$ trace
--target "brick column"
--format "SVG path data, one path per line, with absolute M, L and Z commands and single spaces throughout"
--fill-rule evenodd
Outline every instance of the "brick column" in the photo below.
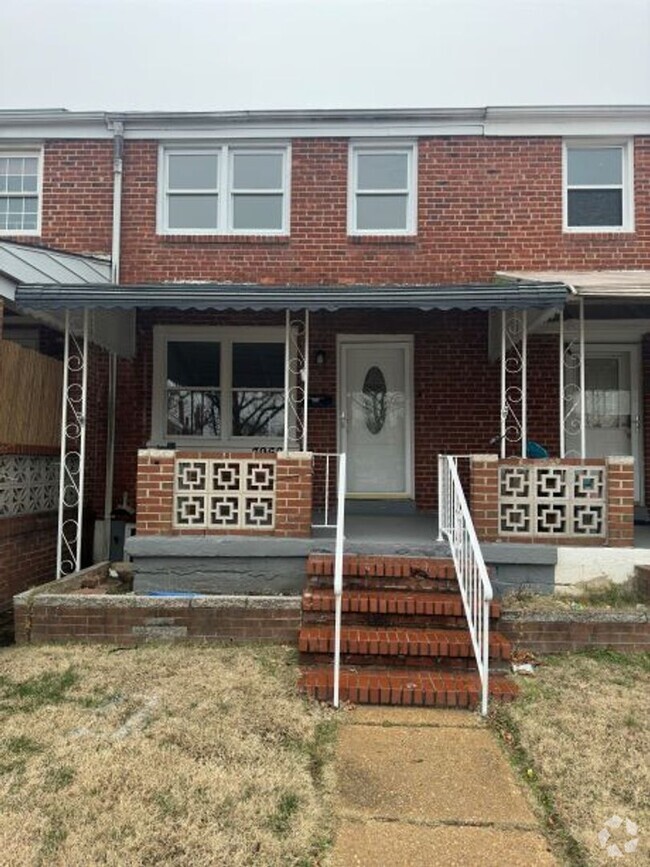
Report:
M 470 461 L 470 511 L 479 541 L 488 542 L 496 541 L 498 537 L 498 475 L 499 459 L 497 455 L 472 455 Z
M 608 532 L 607 545 L 614 547 L 630 547 L 634 545 L 634 461 L 633 457 L 607 457 L 607 524 Z
M 280 452 L 277 457 L 276 478 L 276 498 L 275 535 L 289 537 L 309 537 L 311 533 L 312 509 L 312 453 L 292 452 Z
M 175 451 L 171 450 L 157 449 L 138 450 L 136 515 L 136 531 L 138 535 L 163 535 L 172 533 L 173 487 Z

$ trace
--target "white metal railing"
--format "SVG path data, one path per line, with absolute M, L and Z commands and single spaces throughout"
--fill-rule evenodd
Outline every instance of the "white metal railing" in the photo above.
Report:
M 320 482 L 320 475 L 322 470 L 322 479 L 324 487 L 324 498 L 322 510 L 319 503 L 314 502 L 312 528 L 337 528 L 337 516 L 336 509 L 331 506 L 333 487 L 337 482 L 337 462 L 341 456 L 337 453 L 312 452 L 314 474 Z
M 439 541 L 447 539 L 450 546 L 481 683 L 481 714 L 487 714 L 489 679 L 489 629 L 490 603 L 493 598 L 493 591 L 458 472 L 458 456 L 438 455 L 438 501 Z
M 341 620 L 342 600 L 344 539 L 346 480 L 346 453 L 340 453 L 338 467 L 336 533 L 334 575 L 335 617 L 333 699 L 334 708 L 339 708 L 340 655 L 341 635 Z

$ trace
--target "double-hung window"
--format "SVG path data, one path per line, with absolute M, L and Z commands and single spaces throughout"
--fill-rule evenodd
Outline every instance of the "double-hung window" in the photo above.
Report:
M 0 150 L 0 234 L 24 235 L 37 235 L 40 229 L 41 167 L 41 155 L 39 151 L 10 152 Z
M 287 146 L 249 147 L 222 145 L 214 147 L 194 148 L 168 147 L 161 150 L 159 218 L 159 230 L 165 234 L 287 234 L 289 225 L 289 150 Z
M 629 231 L 633 230 L 633 192 L 632 151 L 630 142 L 585 141 L 581 142 L 564 142 L 564 231 L 582 232 Z
M 415 234 L 417 225 L 417 209 L 416 152 L 413 144 L 388 146 L 358 145 L 352 144 L 350 151 L 349 178 L 349 233 L 357 235 L 404 235 Z
M 284 434 L 285 360 L 284 330 L 271 328 L 231 329 L 213 328 L 187 328 L 171 326 L 155 329 L 154 378 L 156 385 L 154 400 L 152 438 L 156 442 L 179 441 L 183 442 L 198 441 L 275 444 L 281 443 Z

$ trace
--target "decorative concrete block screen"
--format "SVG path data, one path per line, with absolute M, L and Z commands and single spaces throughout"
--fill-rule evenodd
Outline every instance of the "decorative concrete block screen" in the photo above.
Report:
M 49 455 L 0 454 L 0 517 L 17 516 L 55 510 L 58 506 L 59 486 L 59 458 Z
M 177 460 L 175 464 L 175 479 L 173 524 L 176 529 L 197 528 L 220 530 L 227 529 L 260 529 L 271 530 L 275 527 L 276 475 L 276 460 L 220 459 Z
M 198 452 L 148 449 L 138 453 L 138 486 L 136 516 L 137 535 L 222 534 L 255 534 L 305 537 L 311 533 L 312 487 L 312 454 L 295 452 L 258 455 L 252 452 Z
M 543 466 L 530 464 L 515 466 L 503 465 L 499 466 L 499 533 L 503 535 L 516 534 L 557 536 L 604 537 L 606 526 L 606 467 Z
M 496 455 L 474 455 L 471 459 L 471 511 L 479 539 L 483 541 L 530 542 L 555 544 L 628 546 L 633 545 L 634 523 L 634 459 L 627 457 L 592 458 L 583 460 L 572 458 L 539 460 L 513 459 L 500 460 Z

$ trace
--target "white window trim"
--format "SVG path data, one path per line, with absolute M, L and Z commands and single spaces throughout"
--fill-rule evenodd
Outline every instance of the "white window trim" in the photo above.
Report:
M 37 224 L 35 229 L 9 229 L 5 230 L 0 228 L 0 237 L 27 236 L 35 237 L 41 235 L 42 219 L 43 179 L 44 150 L 42 146 L 18 147 L 6 148 L 0 145 L 0 156 L 12 158 L 13 157 L 22 158 L 29 157 L 36 158 L 38 162 L 37 175 L 37 189 L 35 194 L 26 194 L 22 193 L 10 194 L 6 197 L 18 197 L 28 195 L 36 195 L 37 199 Z M 0 193 L 0 197 L 5 197 L 5 193 Z
M 275 142 L 252 145 L 238 142 L 187 145 L 165 144 L 159 145 L 157 188 L 157 231 L 158 235 L 259 236 L 286 236 L 290 235 L 291 161 L 291 144 L 286 142 Z M 283 193 L 282 224 L 281 229 L 236 229 L 232 227 L 233 217 L 232 198 L 234 191 L 232 185 L 233 155 L 242 151 L 258 154 L 281 154 L 283 159 L 283 188 L 267 192 L 271 194 Z M 218 211 L 216 228 L 183 228 L 177 229 L 168 227 L 168 192 L 167 188 L 168 158 L 169 154 L 194 155 L 212 154 L 217 155 L 218 161 L 217 183 Z M 214 195 L 214 191 L 204 191 L 208 195 Z M 264 190 L 256 192 L 263 195 L 268 193 Z M 192 189 L 191 194 L 201 194 Z
M 567 139 L 563 140 L 562 161 L 562 184 L 563 232 L 572 234 L 627 233 L 634 232 L 634 154 L 633 139 L 619 139 L 600 138 L 596 139 Z M 622 185 L 581 185 L 575 189 L 622 189 L 622 226 L 568 226 L 568 151 L 572 148 L 605 148 L 607 147 L 619 147 L 622 151 Z
M 238 327 L 154 325 L 153 345 L 152 408 L 150 448 L 173 441 L 180 447 L 224 448 L 283 447 L 283 437 L 238 437 L 232 435 L 232 343 L 253 342 L 285 343 L 285 327 Z M 167 345 L 169 341 L 220 342 L 220 381 L 222 437 L 180 436 L 166 433 L 166 390 Z
M 417 232 L 417 194 L 418 190 L 417 167 L 417 142 L 400 140 L 379 142 L 367 141 L 350 141 L 348 152 L 348 215 L 348 236 L 415 236 Z M 406 153 L 408 157 L 408 171 L 407 206 L 406 210 L 407 222 L 406 229 L 357 229 L 357 155 L 361 153 L 379 153 Z M 388 194 L 401 191 L 386 191 Z

